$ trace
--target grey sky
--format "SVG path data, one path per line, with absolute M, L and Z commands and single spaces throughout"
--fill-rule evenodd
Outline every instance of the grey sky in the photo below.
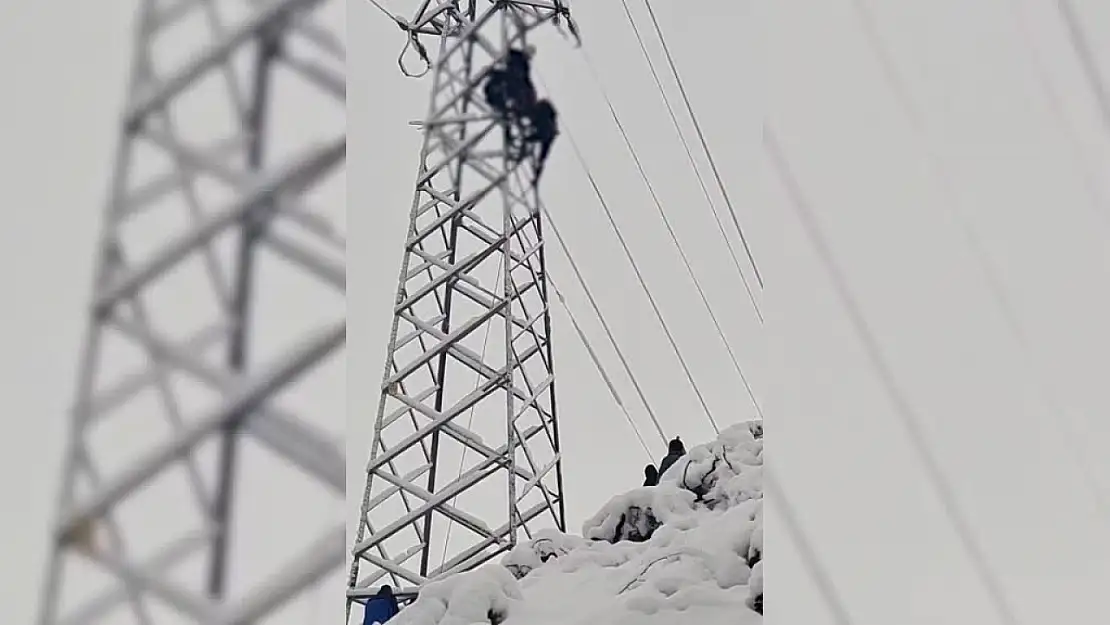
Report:
M 826 3 L 784 2 L 765 12 L 767 110 L 834 251 L 902 387 L 921 413 L 926 430 L 994 567 L 1024 622 L 1105 622 L 1108 608 L 1099 595 L 1110 566 L 1105 516 L 1100 517 L 1058 432 L 1068 426 L 1079 431 L 1086 455 L 1102 483 L 1110 486 L 1104 387 L 1107 299 L 1110 148 L 1049 0 L 1021 0 L 1057 91 L 1064 94 L 1066 118 L 1082 141 L 1083 160 L 1101 187 L 1102 205 L 1092 206 L 1017 33 L 1009 0 L 883 3 L 876 16 L 959 192 L 956 205 L 929 174 L 926 145 L 915 136 L 885 83 L 848 0 Z M 773 460 L 813 540 L 818 543 L 859 623 L 997 623 L 851 327 L 776 179 L 768 172 L 759 214 L 768 283 L 770 431 L 775 444 Z M 1018 349 L 948 208 L 965 213 L 994 262 L 1032 345 L 1032 359 Z M 833 623 L 814 593 L 792 589 L 801 564 L 779 552 L 768 584 L 791 584 L 791 602 L 772 601 L 774 618 L 787 622 Z M 1104 66 L 1110 68 L 1110 14 L 1103 2 L 1078 2 Z M 1066 409 L 1062 415 L 1047 412 L 1038 377 Z M 771 520 L 768 532 L 783 531 Z

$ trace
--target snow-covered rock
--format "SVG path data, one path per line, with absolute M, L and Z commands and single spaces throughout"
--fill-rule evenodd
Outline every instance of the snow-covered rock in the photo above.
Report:
M 483 624 L 500 625 L 508 617 L 512 605 L 522 600 L 521 590 L 515 578 L 505 567 L 492 565 L 429 583 L 421 589 L 419 599 L 391 621 L 390 625 L 405 623 L 411 625 L 466 625 Z
M 669 625 L 761 625 L 763 584 L 762 475 L 763 434 L 761 421 L 738 424 L 722 432 L 716 441 L 692 448 L 662 476 L 657 487 L 637 488 L 614 498 L 584 524 L 581 537 L 546 531 L 519 545 L 498 562 L 432 583 L 423 588 L 419 598 L 389 625 Z

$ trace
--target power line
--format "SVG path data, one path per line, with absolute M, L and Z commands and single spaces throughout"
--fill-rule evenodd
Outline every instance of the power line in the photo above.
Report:
M 764 467 L 764 486 L 767 492 L 772 498 L 777 499 L 785 522 L 784 526 L 798 549 L 803 561 L 825 602 L 830 609 L 836 625 L 853 625 L 845 604 L 831 576 L 822 564 L 814 546 L 809 540 L 797 517 L 796 511 L 772 472 L 765 462 Z
M 648 401 L 638 380 L 632 370 L 628 360 L 616 339 L 596 300 L 579 267 L 547 207 L 542 201 L 540 205 L 555 236 L 558 243 L 566 256 L 577 279 L 601 324 L 603 329 L 635 389 L 649 416 L 665 445 L 667 440 L 665 432 L 655 412 Z
M 1110 218 L 1110 206 L 1095 180 L 1081 152 L 1081 146 L 1076 134 L 1066 118 L 1060 94 L 1054 87 L 1047 69 L 1043 61 L 1035 51 L 1034 38 L 1017 0 L 1007 0 L 1018 29 L 1025 43 L 1025 49 L 1031 65 L 1048 102 L 1050 111 L 1066 138 L 1074 164 L 1083 182 L 1086 193 L 1096 214 L 1103 219 Z
M 687 271 L 720 337 L 758 415 L 762 418 L 762 411 L 730 343 L 685 252 L 654 188 L 622 122 L 607 92 L 604 87 L 588 53 L 583 49 L 587 64 L 608 107 L 612 117 L 628 148 L 630 153 L 669 234 L 677 249 Z
M 1110 91 L 1104 81 L 1098 66 L 1095 55 L 1092 50 L 1074 6 L 1070 0 L 1057 0 L 1056 4 L 1067 28 L 1069 38 L 1079 59 L 1086 77 L 1090 84 L 1100 115 L 1101 120 L 1110 139 Z
M 716 181 L 728 208 L 760 287 L 764 288 L 764 282 L 734 208 L 700 124 L 695 113 L 668 46 L 651 4 L 650 0 L 643 0 L 650 15 L 656 34 L 659 38 L 660 42 L 700 141 L 709 162 Z
M 653 456 L 630 413 L 627 409 L 609 375 L 600 360 L 588 337 L 585 333 L 561 291 L 549 276 L 549 283 L 556 295 L 590 357 L 615 401 L 627 420 L 645 453 L 650 460 Z M 665 435 L 662 442 L 666 443 Z
M 1024 44 L 1024 49 L 1040 85 L 1046 96 L 1050 110 L 1071 150 L 1070 154 L 1079 173 L 1092 206 L 1100 217 L 1110 217 L 1110 212 L 1098 209 L 1108 207 L 1082 156 L 1078 139 L 1071 127 L 1067 122 L 1059 93 L 1054 87 L 1044 63 L 1035 50 L 1034 38 L 1017 0 L 1008 0 L 1007 4 Z M 1105 517 L 1110 518 L 1110 505 L 1099 482 L 1084 459 L 1086 455 L 1079 444 L 1079 436 L 1068 427 L 1068 431 L 1064 438 L 1098 507 Z M 1048 410 L 1061 414 L 1065 413 L 1062 404 L 1045 383 L 1043 389 Z M 1027 351 L 1031 349 L 1022 335 L 1024 346 Z M 1030 353 L 1029 358 L 1031 363 L 1035 360 Z
M 690 384 L 715 432 L 719 434 L 720 429 L 674 337 L 660 310 L 632 253 L 599 187 L 595 178 L 569 128 L 567 128 L 567 135 L 576 156 L 585 173 L 598 200 L 617 238 L 637 277 L 638 281 L 648 300 Z
M 764 323 L 762 312 L 752 293 L 750 285 L 733 248 L 704 179 L 693 155 L 688 141 L 682 131 L 675 112 L 666 93 L 654 64 L 647 50 L 643 37 L 631 13 L 627 0 L 621 0 L 627 19 L 633 30 L 641 50 L 650 70 L 677 134 L 681 141 L 689 161 L 714 219 L 749 298 L 752 303 L 760 323 Z
M 1012 337 L 1023 355 L 1029 370 L 1029 374 L 1036 386 L 1047 409 L 1052 411 L 1059 406 L 1036 366 L 1032 348 L 1019 317 L 1014 309 L 1002 280 L 983 245 L 962 211 L 958 209 L 962 195 L 958 192 L 952 176 L 929 136 L 924 116 L 917 107 L 898 71 L 891 55 L 884 43 L 873 14 L 865 0 L 852 0 L 864 26 L 865 33 L 880 64 L 885 78 L 914 130 L 923 141 L 932 175 L 952 201 L 944 204 L 962 232 L 976 260 L 989 291 Z M 1068 449 L 1100 511 L 1110 518 L 1110 505 L 1086 461 L 1077 435 L 1067 424 L 1066 418 L 1056 420 L 1061 429 L 1051 428 Z
M 772 129 L 765 126 L 763 143 L 786 190 L 791 206 L 799 217 L 826 269 L 884 389 L 892 401 L 896 412 L 909 435 L 910 442 L 935 489 L 946 514 L 954 528 L 998 615 L 1000 621 L 1006 625 L 1017 625 L 1019 622 L 1000 584 L 992 570 L 959 505 L 956 497 L 939 463 L 926 440 L 919 416 L 899 386 L 866 319 L 848 286 L 847 281 L 824 239 L 816 219 L 791 170 Z

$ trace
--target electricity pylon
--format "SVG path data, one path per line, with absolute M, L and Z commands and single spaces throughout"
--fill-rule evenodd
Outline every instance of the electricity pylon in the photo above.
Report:
M 345 255 L 343 185 L 346 149 L 344 8 L 342 0 L 142 0 L 136 22 L 131 74 L 111 187 L 95 262 L 90 323 L 80 370 L 40 618 L 42 625 L 199 623 L 229 625 L 270 622 L 305 623 L 296 603 L 311 588 L 343 579 L 345 539 L 343 519 L 327 518 L 312 530 L 287 522 L 305 507 L 336 518 L 345 492 L 344 450 L 340 429 L 344 423 Z M 324 399 L 305 396 L 331 382 Z M 326 380 L 319 377 L 337 363 L 341 368 Z
M 347 595 L 348 622 L 355 602 L 362 602 L 387 582 L 406 598 L 431 579 L 476 567 L 515 545 L 521 530 L 528 536 L 539 526 L 565 528 L 565 521 L 541 210 L 528 168 L 510 155 L 507 135 L 482 96 L 482 82 L 512 48 L 525 48 L 529 33 L 547 22 L 570 20 L 562 2 L 547 0 L 481 2 L 455 0 L 431 8 L 425 0 L 413 21 L 397 20 L 432 73 L 431 103 L 422 124 L 423 140 L 368 467 Z M 431 64 L 424 42 L 438 42 L 438 58 Z

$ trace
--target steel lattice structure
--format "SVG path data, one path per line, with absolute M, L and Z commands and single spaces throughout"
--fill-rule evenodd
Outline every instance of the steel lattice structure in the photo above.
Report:
M 339 512 L 345 489 L 343 440 L 325 421 L 344 423 L 344 387 L 324 393 L 338 405 L 304 397 L 314 376 L 338 364 L 340 386 L 346 333 L 344 202 L 346 146 L 344 9 L 342 0 L 143 0 L 140 4 L 122 132 L 96 261 L 91 318 L 79 379 L 40 622 L 44 625 L 306 622 L 287 612 L 306 591 L 344 575 L 345 530 Z M 286 528 L 294 508 L 317 508 L 325 529 Z
M 439 44 L 432 72 L 431 103 L 422 127 L 424 136 L 372 444 L 348 590 L 348 622 L 353 603 L 365 599 L 385 582 L 408 596 L 430 579 L 472 568 L 513 547 L 521 530 L 529 537 L 537 527 L 565 527 L 542 221 L 538 195 L 531 183 L 530 168 L 510 156 L 503 127 L 481 97 L 483 80 L 512 47 L 525 48 L 528 34 L 547 22 L 570 19 L 565 6 L 546 0 L 483 2 L 445 2 L 431 9 L 426 1 L 412 22 L 397 21 L 409 32 L 410 44 Z

